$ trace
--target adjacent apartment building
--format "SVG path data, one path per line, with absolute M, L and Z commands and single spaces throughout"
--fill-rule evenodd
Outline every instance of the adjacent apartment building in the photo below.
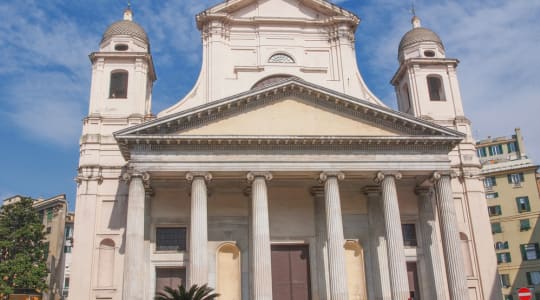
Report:
M 47 267 L 50 272 L 47 278 L 48 290 L 43 292 L 42 300 L 55 300 L 62 299 L 62 292 L 64 276 L 64 241 L 65 223 L 67 211 L 67 203 L 65 195 L 61 194 L 47 199 L 34 199 L 33 207 L 40 214 L 45 230 L 45 242 L 48 247 Z M 5 199 L 3 205 L 10 205 L 22 200 L 24 196 L 18 195 Z
M 540 225 L 538 221 L 540 213 L 540 200 L 539 196 L 537 166 L 527 156 L 521 132 L 519 127 L 511 137 L 488 138 L 477 142 L 477 150 L 482 166 L 482 173 L 485 177 L 484 182 L 488 212 L 490 217 L 499 271 L 505 299 L 518 299 L 516 289 L 523 287 L 529 287 L 535 290 L 535 299 L 540 299 Z
M 71 255 L 73 244 L 73 240 L 74 224 L 75 216 L 73 212 L 69 212 L 66 216 L 65 223 L 64 245 L 63 250 L 64 254 L 63 257 L 63 264 L 64 268 L 63 279 L 62 299 L 67 300 L 69 295 L 70 278 L 71 268 L 71 261 L 72 263 Z

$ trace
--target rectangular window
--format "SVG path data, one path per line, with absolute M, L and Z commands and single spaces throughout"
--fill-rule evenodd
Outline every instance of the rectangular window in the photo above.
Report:
M 497 250 L 501 250 L 508 249 L 509 247 L 508 241 L 506 241 L 502 242 L 500 241 L 495 243 L 495 249 Z
M 416 229 L 415 224 L 402 224 L 402 234 L 403 232 L 404 245 L 410 247 L 416 247 L 417 245 Z
M 540 271 L 531 271 L 533 272 L 528 272 L 526 273 L 528 286 L 529 285 L 540 285 Z
M 528 219 L 522 219 L 524 220 L 520 220 L 520 231 L 526 231 L 531 229 L 530 222 L 530 220 Z
M 70 246 L 64 246 L 64 253 L 71 253 L 72 247 Z
M 111 74 L 110 81 L 110 85 L 109 98 L 127 98 L 128 80 L 128 73 L 127 71 L 117 70 L 118 71 L 113 71 Z
M 485 157 L 487 156 L 487 152 L 485 147 L 482 147 L 477 149 L 477 153 L 479 157 Z
M 496 186 L 496 178 L 492 176 L 493 177 L 486 177 L 484 180 L 484 185 L 486 188 L 490 188 L 491 187 Z
M 498 198 L 499 194 L 496 192 L 494 193 L 487 193 L 486 196 L 487 199 L 491 199 Z
M 68 277 L 66 277 L 64 283 L 64 289 L 68 289 L 70 284 L 70 278 Z
M 512 142 L 507 144 L 508 152 L 508 153 L 512 153 L 517 152 L 517 147 L 516 142 Z
M 160 267 L 156 269 L 156 293 L 163 292 L 164 288 L 168 286 L 176 289 L 181 285 L 185 285 L 186 279 L 186 271 L 184 268 L 172 267 Z
M 489 216 L 498 216 L 502 214 L 501 206 L 500 205 L 497 205 L 493 206 L 489 206 L 488 209 Z
M 186 228 L 182 228 L 178 227 L 168 228 L 163 227 L 156 229 L 156 251 L 182 251 L 186 250 Z
M 52 208 L 48 208 L 47 211 L 47 220 L 48 222 L 52 221 L 53 217 L 53 210 Z
M 491 223 L 492 233 L 501 233 L 502 231 L 501 223 L 497 222 L 498 223 Z
M 516 200 L 518 211 L 520 213 L 524 212 L 528 212 L 531 210 L 529 200 L 529 198 L 525 196 L 526 197 L 517 197 Z
M 502 253 L 497 253 L 497 260 L 498 264 L 504 263 L 508 263 L 511 262 L 511 257 L 509 252 L 504 252 Z
M 497 144 L 499 145 L 493 145 L 489 146 L 489 153 L 491 156 L 502 155 L 503 153 L 503 149 L 502 144 Z
M 523 260 L 535 260 L 539 258 L 540 256 L 538 243 L 531 243 L 527 244 L 524 244 L 520 245 L 520 247 L 522 255 Z
M 522 173 L 515 173 L 513 174 L 509 174 L 507 175 L 508 181 L 509 184 L 518 185 L 520 185 L 523 181 L 524 183 L 524 174 Z
M 505 288 L 511 287 L 510 286 L 510 279 L 509 274 L 500 274 L 500 278 L 502 286 Z

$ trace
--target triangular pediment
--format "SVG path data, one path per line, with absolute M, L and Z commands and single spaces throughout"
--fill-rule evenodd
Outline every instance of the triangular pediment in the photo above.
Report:
M 405 144 L 436 144 L 444 148 L 452 149 L 465 136 L 459 132 L 362 100 L 324 88 L 297 78 L 289 79 L 197 107 L 156 119 L 152 121 L 125 129 L 115 133 L 125 157 L 129 157 L 129 144 L 159 144 L 176 145 L 197 143 L 209 145 L 213 143 L 257 143 L 266 145 L 283 143 L 301 145 L 334 142 L 341 144 L 366 143 L 384 144 L 389 147 L 398 147 Z
M 342 136 L 399 136 L 399 131 L 376 126 L 360 119 L 356 119 L 345 114 L 341 114 L 327 108 L 315 105 L 309 101 L 294 96 L 290 96 L 250 109 L 238 114 L 195 127 L 179 130 L 177 134 L 185 136 L 214 136 L 218 135 L 229 136 Z
M 290 78 L 271 85 L 249 91 L 184 111 L 159 118 L 155 120 L 119 131 L 115 135 L 119 137 L 137 136 L 224 135 L 238 136 L 247 135 L 280 135 L 311 135 L 326 136 L 330 135 L 343 136 L 431 136 L 455 138 L 463 138 L 462 134 L 436 124 L 362 100 L 324 88 L 297 78 Z

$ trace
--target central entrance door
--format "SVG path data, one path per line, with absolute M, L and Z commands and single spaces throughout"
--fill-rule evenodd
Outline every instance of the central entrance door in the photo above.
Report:
M 272 251 L 272 287 L 273 299 L 286 300 L 311 300 L 309 260 L 309 247 L 306 245 L 272 245 L 271 249 Z

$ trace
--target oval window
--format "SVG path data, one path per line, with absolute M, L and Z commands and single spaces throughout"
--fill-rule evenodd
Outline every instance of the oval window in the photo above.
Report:
M 424 53 L 425 56 L 428 57 L 435 57 L 435 52 L 430 50 L 426 50 Z
M 128 49 L 128 45 L 124 44 L 119 44 L 115 45 L 115 50 L 118 51 L 127 51 Z

